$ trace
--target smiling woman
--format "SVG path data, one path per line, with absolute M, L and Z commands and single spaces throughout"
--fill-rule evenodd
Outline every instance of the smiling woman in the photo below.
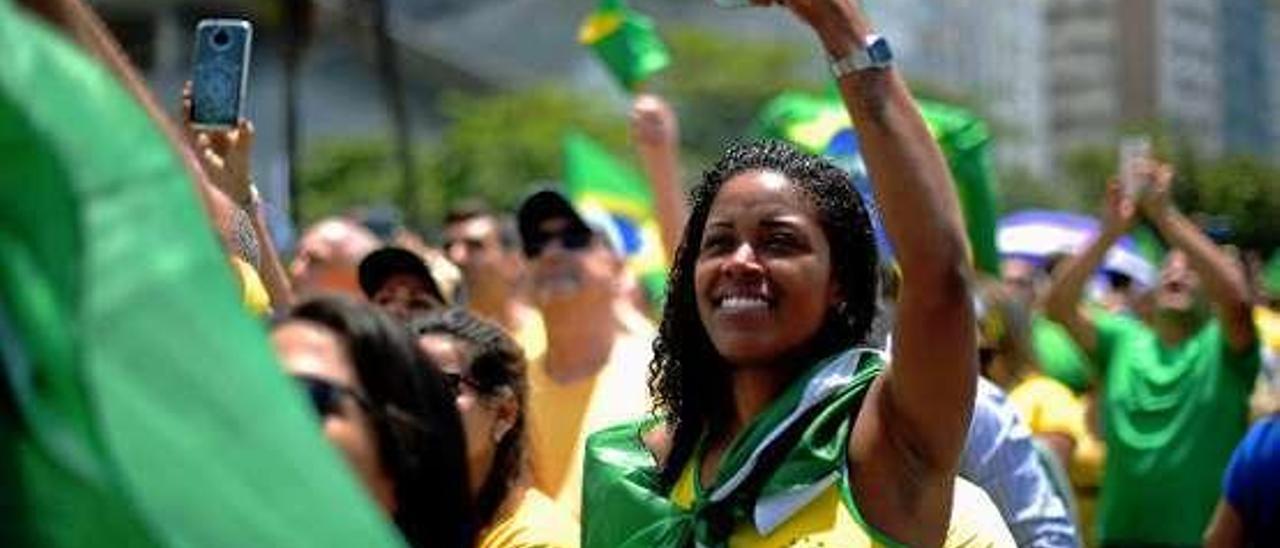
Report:
M 755 363 L 770 363 L 795 352 L 824 356 L 851 342 L 861 342 L 870 324 L 872 309 L 843 306 L 842 301 L 869 303 L 875 302 L 877 256 L 870 222 L 845 173 L 833 166 L 778 143 L 732 148 L 697 190 L 686 242 L 698 251 L 682 254 L 673 274 L 674 287 L 687 287 L 686 277 L 692 275 L 697 318 L 677 317 L 693 310 L 682 307 L 669 307 L 671 322 L 664 322 L 662 341 L 675 341 L 676 325 L 698 323 L 706 331 L 718 352 L 731 366 L 748 367 Z M 833 258 L 832 247 L 846 251 Z M 829 243 L 826 233 L 839 238 Z M 828 311 L 836 318 L 828 325 Z M 672 299 L 688 298 L 688 293 Z
M 886 40 L 874 34 L 856 2 L 849 0 L 754 0 L 756 4 L 782 4 L 815 31 L 833 63 L 841 93 L 863 145 L 864 157 L 901 273 L 891 368 L 880 351 L 864 348 L 876 309 L 878 258 L 868 214 L 845 171 L 779 143 L 744 144 L 729 149 L 692 192 L 692 210 L 670 274 L 670 287 L 649 379 L 659 416 L 599 432 L 588 442 L 584 483 L 584 544 L 588 546 L 759 546 L 812 545 L 1013 546 L 1007 527 L 982 490 L 955 478 L 974 399 L 976 346 L 966 242 L 955 194 L 945 164 L 900 76 L 893 70 Z

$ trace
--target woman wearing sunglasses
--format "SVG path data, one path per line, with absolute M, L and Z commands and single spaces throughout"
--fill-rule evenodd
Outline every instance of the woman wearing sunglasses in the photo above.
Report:
M 370 305 L 341 297 L 324 297 L 302 303 L 288 312 L 273 328 L 271 336 L 284 367 L 304 389 L 314 407 L 325 435 L 340 451 L 377 504 L 390 515 L 411 547 L 470 547 L 474 540 L 475 522 L 466 481 L 467 474 L 461 425 L 445 380 L 421 358 L 408 331 Z
M 444 375 L 462 419 L 466 440 L 471 489 L 482 529 L 477 544 L 478 548 L 551 547 L 576 547 L 579 543 L 578 523 L 546 495 L 531 486 L 527 464 L 524 410 L 526 397 L 525 362 L 519 347 L 498 326 L 479 319 L 460 308 L 419 316 L 411 322 L 412 331 L 417 334 L 419 348 Z
M 659 413 L 656 419 L 598 431 L 588 442 L 584 480 L 584 546 L 1013 546 L 1013 540 L 991 501 L 976 487 L 955 478 L 974 402 L 977 354 L 966 236 L 947 166 L 892 61 L 886 40 L 876 36 L 856 0 L 753 0 L 754 4 L 781 4 L 816 32 L 832 63 L 902 275 L 889 366 L 879 352 L 864 348 L 876 308 L 877 252 L 869 216 L 846 171 L 781 143 L 757 143 L 731 147 L 692 190 L 690 215 L 671 270 L 668 295 L 648 381 Z

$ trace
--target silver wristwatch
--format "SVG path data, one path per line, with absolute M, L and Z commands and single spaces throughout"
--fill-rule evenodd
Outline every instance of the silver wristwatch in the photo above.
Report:
M 873 34 L 867 35 L 861 48 L 856 48 L 844 57 L 830 60 L 830 69 L 835 78 L 839 79 L 850 74 L 867 70 L 877 70 L 892 67 L 893 54 L 888 42 L 884 37 Z

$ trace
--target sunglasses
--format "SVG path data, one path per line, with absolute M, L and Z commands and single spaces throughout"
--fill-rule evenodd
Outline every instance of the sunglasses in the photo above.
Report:
M 539 233 L 537 237 L 524 244 L 524 251 L 527 257 L 534 258 L 539 256 L 551 242 L 558 240 L 564 249 L 572 251 L 580 250 L 589 246 L 594 238 L 594 234 L 589 230 L 571 229 L 553 233 L 545 232 Z
M 454 398 L 458 397 L 461 393 L 463 385 L 478 393 L 483 392 L 481 385 L 474 379 L 468 376 L 456 373 L 445 373 L 443 374 L 447 389 L 448 389 Z
M 298 375 L 293 377 L 308 396 L 308 400 L 319 417 L 323 418 L 340 415 L 340 405 L 343 398 L 351 398 L 366 409 L 373 409 L 366 397 L 355 389 L 337 384 L 331 381 L 312 376 Z

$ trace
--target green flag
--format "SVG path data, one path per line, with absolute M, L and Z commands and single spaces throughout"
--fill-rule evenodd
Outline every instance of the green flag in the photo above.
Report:
M 961 108 L 930 101 L 922 101 L 918 103 L 925 119 L 946 157 L 956 188 L 965 221 L 973 259 L 977 268 L 993 275 L 999 275 L 999 257 L 996 241 L 996 223 L 998 211 L 994 172 L 991 162 L 990 147 L 991 137 L 986 123 L 971 113 Z
M 639 85 L 670 64 L 670 56 L 651 19 L 633 10 L 622 0 L 600 0 L 596 10 L 585 19 L 580 28 L 578 41 L 591 48 L 611 73 L 626 90 L 635 92 Z
M 643 435 L 655 426 L 655 420 L 633 422 L 601 430 L 588 439 L 584 464 L 583 547 L 726 546 L 733 524 L 752 523 L 761 531 L 785 522 L 804 506 L 795 504 L 796 495 L 830 480 L 845 467 L 850 424 L 870 385 L 882 370 L 884 356 L 878 351 L 854 348 L 813 364 L 737 436 L 725 452 L 711 487 L 696 495 L 690 509 L 673 502 L 668 485 L 663 485 L 651 454 L 643 442 Z
M 999 259 L 996 243 L 996 218 L 998 209 L 994 187 L 994 174 L 990 158 L 990 135 L 986 124 L 979 118 L 964 109 L 936 102 L 919 101 L 918 105 L 925 120 L 947 159 L 965 221 L 973 259 L 978 269 L 994 274 L 998 273 Z M 862 179 L 865 175 L 857 143 L 857 137 L 844 106 L 838 97 L 789 92 L 781 95 L 768 103 L 757 120 L 755 132 L 766 137 L 788 141 L 810 153 L 826 155 L 852 172 L 862 191 L 869 187 Z M 863 191 L 864 198 L 874 200 L 869 192 Z M 883 244 L 888 240 L 881 234 L 877 236 Z
M 165 137 L 112 76 L 41 23 L 36 23 L 6 0 L 0 0 L 0 191 L 0 433 L 0 546 L 396 546 L 399 540 L 321 434 L 314 416 L 271 356 L 263 330 L 241 307 L 225 255 L 220 251 L 188 176 Z
M 637 275 L 654 304 L 658 304 L 664 296 L 667 270 L 666 253 L 662 245 L 660 228 L 656 215 L 652 193 L 645 179 L 624 163 L 614 157 L 603 147 L 585 135 L 573 131 L 564 138 L 564 181 L 568 195 L 577 207 L 601 210 L 608 213 L 623 239 L 628 267 Z

